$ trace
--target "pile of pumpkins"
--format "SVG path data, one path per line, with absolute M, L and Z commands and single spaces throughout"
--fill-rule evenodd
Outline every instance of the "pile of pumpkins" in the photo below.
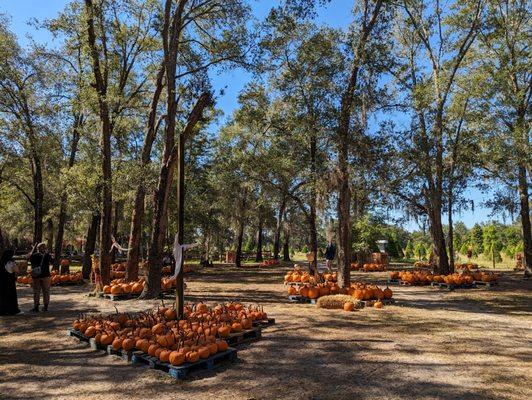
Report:
M 261 262 L 260 266 L 262 267 L 275 266 L 279 265 L 280 263 L 278 259 L 268 259 L 270 260 L 265 260 Z
M 67 283 L 73 283 L 78 284 L 83 282 L 83 277 L 81 272 L 74 272 L 66 274 L 59 274 L 56 270 L 50 271 L 51 283 L 52 286 L 55 286 Z M 17 283 L 22 284 L 27 284 L 31 285 L 33 281 L 31 274 L 20 276 L 17 279 Z
M 267 315 L 261 307 L 255 306 L 246 307 L 240 303 L 221 304 L 211 308 L 202 303 L 192 305 L 185 305 L 184 310 L 184 318 L 177 320 L 176 309 L 163 307 L 148 312 L 132 313 L 118 313 L 111 315 L 80 316 L 72 325 L 74 329 L 89 338 L 93 338 L 98 345 L 110 345 L 116 350 L 123 350 L 128 351 L 137 350 L 156 358 L 162 362 L 177 366 L 187 362 L 192 363 L 228 349 L 228 343 L 224 340 L 234 333 L 241 332 L 252 327 L 253 320 L 267 320 Z
M 365 263 L 362 268 L 365 272 L 384 271 L 386 270 L 386 266 L 385 264 L 369 263 Z
M 475 281 L 490 282 L 498 281 L 499 275 L 494 273 L 481 271 L 471 272 L 468 271 L 460 273 L 456 272 L 452 274 L 444 275 L 433 274 L 427 271 L 394 271 L 390 273 L 390 278 L 393 280 L 400 280 L 413 285 L 419 285 L 430 284 L 433 282 L 450 284 L 458 286 L 466 284 L 471 284 Z
M 286 273 L 284 277 L 284 281 L 286 284 L 291 283 L 303 283 L 316 284 L 320 282 L 329 282 L 333 283 L 337 281 L 337 272 L 329 273 L 319 273 L 316 275 L 312 275 L 307 271 L 302 271 L 299 266 L 295 266 L 293 270 Z
M 376 285 L 361 283 L 363 282 L 352 282 L 349 288 L 340 288 L 336 282 L 329 281 L 329 282 L 315 284 L 308 284 L 302 285 L 298 290 L 295 286 L 291 285 L 288 290 L 288 295 L 299 295 L 305 298 L 316 299 L 323 296 L 341 294 L 351 296 L 357 300 L 376 300 L 389 299 L 393 297 L 393 291 L 388 287 L 382 289 Z
M 414 264 L 414 268 L 432 268 L 432 266 L 429 262 L 417 261 Z
M 110 275 L 111 279 L 120 279 L 125 277 L 126 275 L 127 263 L 123 262 L 124 263 L 115 263 L 111 265 L 111 270 Z
M 130 282 L 126 282 L 124 278 L 114 279 L 109 283 L 111 284 L 103 286 L 103 293 L 106 294 L 118 295 L 125 294 L 139 294 L 143 291 L 145 283 L 145 278 L 140 278 L 136 281 Z M 162 277 L 161 280 L 161 288 L 163 292 L 167 292 L 172 290 L 176 288 L 176 280 L 168 277 Z
M 357 262 L 355 263 L 351 263 L 351 270 L 362 270 L 366 272 L 379 271 L 386 271 L 386 265 L 384 264 L 372 263 L 368 263 L 362 264 Z
M 465 263 L 459 264 L 461 263 L 455 263 L 455 269 L 459 269 L 467 271 L 476 270 L 478 270 L 478 264 L 467 262 L 469 263 Z

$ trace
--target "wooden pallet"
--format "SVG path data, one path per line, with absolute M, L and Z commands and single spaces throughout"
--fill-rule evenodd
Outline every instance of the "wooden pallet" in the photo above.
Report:
M 498 285 L 498 282 L 489 282 L 477 281 L 473 281 L 473 285 L 476 287 L 485 287 L 490 288 L 494 286 Z
M 262 331 L 261 327 L 255 327 L 253 328 L 236 333 L 232 333 L 229 337 L 224 339 L 230 346 L 236 346 L 251 342 L 257 341 L 261 339 L 262 335 Z
M 470 289 L 475 287 L 474 284 L 465 284 L 458 286 L 454 284 L 441 283 L 437 282 L 432 282 L 430 287 L 436 287 L 440 289 L 452 291 L 458 289 Z
M 237 350 L 231 347 L 224 352 L 218 353 L 206 359 L 201 359 L 194 363 L 189 363 L 187 362 L 179 366 L 174 366 L 168 363 L 164 363 L 153 357 L 141 352 L 133 352 L 131 362 L 136 363 L 145 365 L 151 368 L 165 372 L 176 379 L 185 379 L 189 373 L 195 370 L 211 370 L 224 361 L 232 362 L 237 359 Z
M 312 304 L 316 304 L 317 300 L 318 299 L 312 299 L 298 295 L 289 295 L 288 298 L 289 302 L 296 303 L 301 303 L 308 304 L 308 303 Z
M 273 318 L 269 318 L 265 320 L 257 320 L 253 321 L 253 326 L 256 327 L 265 327 L 276 324 L 275 323 L 275 319 Z

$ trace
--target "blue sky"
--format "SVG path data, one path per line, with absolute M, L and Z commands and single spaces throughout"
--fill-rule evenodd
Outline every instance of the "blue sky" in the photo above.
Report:
M 66 4 L 68 0 L 0 0 L 0 12 L 8 15 L 11 20 L 11 29 L 18 37 L 21 44 L 26 46 L 30 41 L 27 36 L 32 37 L 37 43 L 51 43 L 51 36 L 45 31 L 37 31 L 32 27 L 28 25 L 28 21 L 35 18 L 39 20 L 54 17 Z M 219 97 L 217 106 L 223 110 L 225 114 L 224 119 L 228 117 L 236 107 L 238 94 L 251 78 L 249 74 L 241 70 L 232 71 L 212 75 L 213 84 L 217 91 L 224 88 L 224 95 Z M 332 0 L 328 6 L 319 9 L 318 18 L 318 23 L 326 24 L 335 27 L 346 27 L 350 22 L 350 10 L 352 6 L 352 0 Z M 489 216 L 490 210 L 480 206 L 486 195 L 475 189 L 466 189 L 467 197 L 475 202 L 475 211 L 466 211 L 454 216 L 456 221 L 461 220 L 469 227 L 478 222 L 482 222 L 495 219 Z M 260 19 L 266 15 L 272 6 L 279 1 L 258 0 L 251 3 L 255 16 Z M 414 222 L 404 224 L 404 229 L 413 230 L 418 228 Z

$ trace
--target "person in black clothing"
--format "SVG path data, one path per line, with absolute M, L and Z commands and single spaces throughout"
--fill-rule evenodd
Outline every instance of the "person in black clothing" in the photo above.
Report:
M 336 247 L 334 243 L 330 240 L 326 248 L 325 255 L 326 262 L 326 266 L 329 272 L 332 272 L 332 261 L 334 260 L 336 253 Z
M 15 265 L 13 257 L 14 255 L 14 250 L 5 250 L 0 259 L 0 315 L 15 315 L 21 312 L 18 307 L 16 287 L 16 277 L 13 269 Z
M 50 266 L 52 263 L 52 256 L 48 253 L 47 248 L 45 243 L 41 243 L 36 246 L 37 252 L 33 251 L 30 257 L 30 261 L 32 270 L 34 302 L 34 307 L 30 312 L 39 312 L 40 295 L 41 289 L 43 293 L 43 312 L 48 310 L 50 295 L 51 278 L 50 275 Z

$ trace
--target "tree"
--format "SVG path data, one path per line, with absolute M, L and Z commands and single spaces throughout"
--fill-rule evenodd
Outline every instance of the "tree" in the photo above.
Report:
M 532 277 L 532 232 L 530 216 L 530 203 L 529 194 L 531 169 L 530 118 L 530 102 L 532 95 L 532 73 L 530 67 L 530 39 L 526 28 L 530 20 L 530 4 L 526 1 L 489 0 L 487 4 L 484 25 L 481 33 L 478 51 L 481 64 L 477 72 L 481 75 L 483 110 L 490 110 L 483 116 L 488 117 L 490 129 L 484 141 L 485 157 L 485 166 L 490 176 L 517 191 L 519 198 L 519 209 L 523 239 L 525 276 Z
M 482 1 L 456 2 L 446 8 L 450 11 L 444 17 L 438 4 L 434 7 L 424 1 L 402 1 L 397 36 L 397 58 L 400 64 L 392 72 L 395 79 L 404 91 L 410 94 L 406 102 L 411 109 L 411 124 L 409 132 L 401 132 L 401 139 L 396 146 L 400 161 L 396 164 L 400 169 L 391 186 L 393 193 L 418 213 L 428 216 L 430 233 L 433 242 L 435 266 L 438 273 L 447 274 L 453 270 L 453 266 L 449 264 L 446 242 L 443 230 L 442 213 L 444 209 L 446 172 L 444 161 L 448 150 L 445 145 L 449 139 L 450 126 L 447 116 L 448 104 L 453 98 L 458 77 L 467 55 L 478 34 L 481 24 Z
M 0 50 L 3 55 L 0 65 L 0 114 L 3 118 L 0 126 L 2 146 L 1 155 L 3 163 L 0 172 L 0 183 L 6 182 L 20 192 L 33 208 L 33 243 L 40 243 L 43 238 L 43 228 L 45 192 L 44 187 L 45 164 L 43 157 L 49 151 L 52 144 L 48 123 L 53 115 L 51 104 L 50 92 L 46 86 L 44 78 L 44 73 L 35 54 L 28 53 L 20 48 L 13 34 L 8 30 L 6 20 L 2 17 L 0 21 Z M 26 176 L 30 176 L 30 182 L 27 182 Z M 28 173 L 21 173 L 24 169 Z
M 414 248 L 411 240 L 409 240 L 406 247 L 404 251 L 404 257 L 408 259 L 413 258 L 414 254 Z

